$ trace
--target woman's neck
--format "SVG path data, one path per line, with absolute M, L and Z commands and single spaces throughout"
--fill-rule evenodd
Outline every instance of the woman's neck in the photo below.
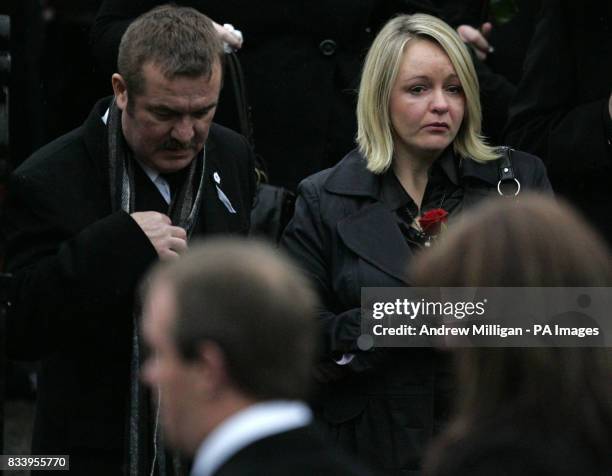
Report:
M 413 200 L 420 210 L 422 201 L 428 181 L 428 172 L 431 166 L 440 154 L 439 153 L 428 156 L 416 156 L 404 150 L 399 150 L 396 146 L 392 167 L 401 185 Z

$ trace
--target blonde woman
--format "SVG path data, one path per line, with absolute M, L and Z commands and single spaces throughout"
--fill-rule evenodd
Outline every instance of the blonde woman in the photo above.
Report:
M 317 373 L 322 383 L 319 414 L 333 441 L 344 446 L 388 474 L 408 474 L 419 469 L 422 449 L 446 415 L 445 400 L 450 388 L 445 364 L 431 351 L 416 349 L 361 351 L 357 345 L 361 322 L 360 299 L 362 286 L 409 286 L 405 271 L 413 253 L 433 239 L 430 231 L 418 219 L 428 212 L 452 222 L 460 211 L 498 192 L 514 194 L 527 188 L 551 192 L 544 166 L 538 158 L 518 151 L 507 152 L 489 147 L 480 135 L 481 121 L 478 81 L 469 53 L 456 32 L 441 20 L 422 14 L 398 16 L 387 23 L 376 38 L 365 60 L 358 100 L 358 147 L 332 168 L 309 177 L 300 184 L 295 216 L 285 232 L 284 246 L 316 284 L 324 304 L 319 316 L 323 332 L 322 360 Z

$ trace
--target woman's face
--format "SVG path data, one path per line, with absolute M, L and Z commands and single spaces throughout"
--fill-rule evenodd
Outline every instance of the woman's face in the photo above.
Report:
M 461 125 L 464 116 L 465 100 L 461 84 L 452 64 L 443 49 L 432 41 L 418 39 L 409 41 L 405 48 L 396 80 L 392 88 L 389 107 L 389 112 L 393 130 L 396 156 L 408 155 L 414 157 L 437 157 L 454 139 Z

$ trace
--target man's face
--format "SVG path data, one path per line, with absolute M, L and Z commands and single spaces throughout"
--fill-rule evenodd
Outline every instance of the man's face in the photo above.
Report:
M 125 139 L 138 160 L 161 173 L 170 173 L 179 171 L 188 166 L 204 146 L 217 105 L 221 84 L 221 67 L 216 63 L 210 77 L 201 76 L 195 78 L 180 76 L 168 80 L 155 63 L 145 63 L 142 68 L 144 87 L 142 94 L 128 97 L 128 92 L 123 78 L 117 74 L 113 75 L 113 85 L 118 106 L 122 111 L 122 128 Z
M 175 299 L 172 287 L 160 279 L 151 288 L 145 303 L 143 326 L 143 337 L 150 351 L 143 368 L 143 379 L 152 389 L 153 395 L 157 396 L 159 390 L 161 397 L 159 402 L 162 425 L 169 442 L 172 446 L 189 454 L 193 453 L 203 438 L 205 433 L 199 424 L 199 415 L 204 409 L 206 398 L 202 398 L 203 390 L 201 370 L 197 361 L 191 362 L 182 358 L 173 339 L 173 329 L 175 317 Z

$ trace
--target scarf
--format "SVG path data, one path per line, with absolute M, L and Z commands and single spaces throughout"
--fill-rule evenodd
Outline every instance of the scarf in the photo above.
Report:
M 171 464 L 167 462 L 161 432 L 159 426 L 159 407 L 152 412 L 150 401 L 140 378 L 142 344 L 140 340 L 139 327 L 141 313 L 141 303 L 137 300 L 134 305 L 133 318 L 132 353 L 130 365 L 130 392 L 128 430 L 129 439 L 127 469 L 130 476 L 154 475 L 156 466 L 160 476 L 178 475 L 183 473 L 180 458 L 173 456 Z M 111 208 L 113 212 L 121 210 L 131 214 L 135 211 L 134 161 L 131 152 L 124 139 L 121 127 L 121 113 L 114 99 L 110 106 L 107 124 L 108 140 Z M 193 160 L 189 166 L 186 178 L 179 192 L 173 195 L 169 208 L 169 215 L 173 225 L 185 228 L 188 239 L 194 229 L 201 205 L 205 173 L 205 152 L 202 151 L 202 160 Z M 149 445 L 153 446 L 153 457 L 149 453 Z M 158 391 L 158 405 L 162 397 Z

